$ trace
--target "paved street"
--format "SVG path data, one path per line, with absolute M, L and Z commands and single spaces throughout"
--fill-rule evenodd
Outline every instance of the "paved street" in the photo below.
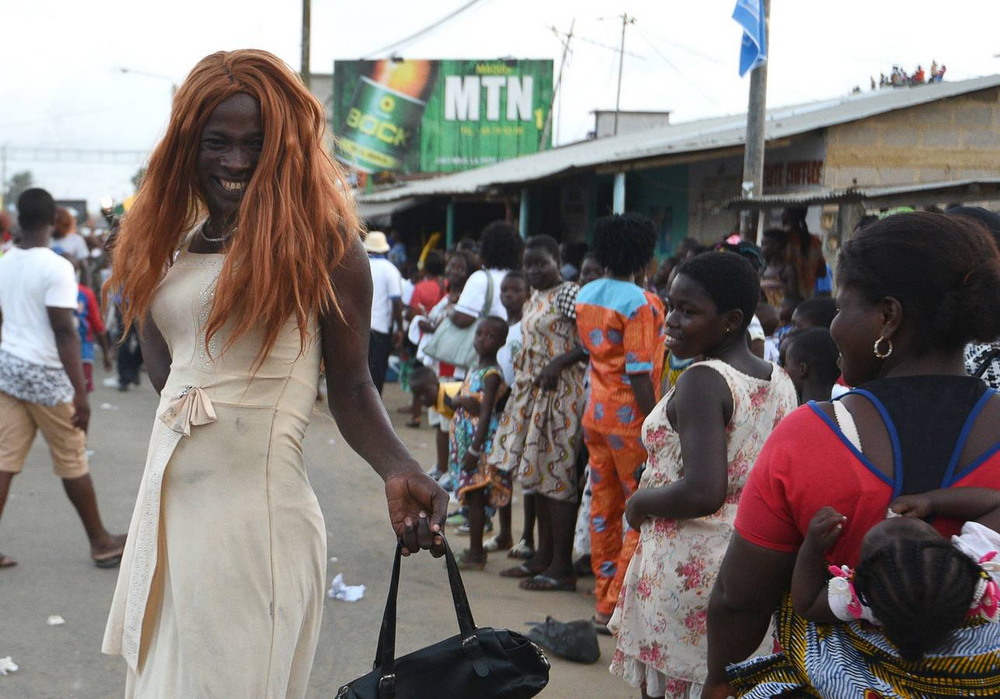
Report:
M 124 661 L 99 654 L 99 647 L 117 572 L 96 569 L 90 562 L 83 529 L 52 470 L 45 443 L 38 438 L 22 475 L 16 478 L 0 527 L 0 551 L 17 558 L 19 566 L 0 572 L 0 658 L 10 655 L 20 670 L 0 678 L 0 697 L 120 697 L 124 687 Z M 317 409 L 304 446 L 311 479 L 327 519 L 330 556 L 338 559 L 329 565 L 328 580 L 340 571 L 349 585 L 366 584 L 365 598 L 353 604 L 328 599 L 311 683 L 309 697 L 332 697 L 340 685 L 371 668 L 394 544 L 388 524 L 379 478 L 347 447 L 325 408 Z M 114 532 L 126 531 L 144 463 L 147 439 L 155 405 L 153 390 L 146 383 L 125 393 L 100 385 L 92 398 L 91 440 L 93 477 L 107 528 Z M 582 581 L 579 593 L 544 593 L 520 591 L 515 581 L 498 578 L 496 572 L 510 563 L 504 555 L 494 555 L 484 572 L 468 572 L 464 577 L 477 623 L 524 631 L 523 623 L 550 615 L 565 621 L 591 616 L 590 579 Z M 442 562 L 423 555 L 404 561 L 397 650 L 403 653 L 458 632 Z M 606 670 L 613 648 L 611 639 L 601 637 L 602 659 L 595 665 L 578 665 L 554 659 L 550 684 L 544 697 L 629 697 L 638 695 Z M 395 383 L 386 386 L 386 404 L 402 436 L 423 464 L 433 462 L 433 434 L 429 428 L 409 429 L 394 408 L 408 402 Z M 52 627 L 46 622 L 51 615 L 63 616 L 65 624 Z M 240 619 L 232 619 L 232 633 L 240 633 Z M 451 537 L 456 549 L 464 545 L 461 536 Z M 515 533 L 520 532 L 515 504 Z M 98 366 L 98 385 L 104 377 Z

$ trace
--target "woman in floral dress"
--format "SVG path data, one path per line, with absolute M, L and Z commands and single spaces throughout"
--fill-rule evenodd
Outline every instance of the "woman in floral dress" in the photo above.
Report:
M 618 604 L 609 626 L 617 639 L 610 671 L 643 690 L 643 697 L 697 697 L 705 680 L 707 658 L 706 623 L 708 599 L 730 537 L 737 504 L 750 469 L 772 428 L 797 405 L 791 380 L 780 368 L 751 354 L 744 336 L 759 295 L 759 276 L 746 260 L 735 254 L 713 252 L 697 256 L 682 265 L 669 290 L 665 342 L 673 355 L 682 359 L 702 355 L 705 359 L 689 367 L 644 421 L 641 435 L 649 458 L 638 489 L 627 503 L 626 517 L 630 526 L 640 532 L 640 541 L 626 573 Z
M 585 406 L 583 380 L 585 368 L 581 360 L 585 357 L 577 338 L 575 305 L 578 285 L 561 280 L 558 243 L 550 236 L 540 235 L 528 239 L 525 248 L 523 270 L 533 292 L 522 311 L 522 348 L 514 360 L 515 378 L 508 403 L 501 416 L 490 460 L 497 470 L 516 473 L 524 488 L 533 490 L 536 496 L 538 543 L 534 556 L 524 563 L 501 573 L 504 577 L 522 577 L 521 588 L 538 591 L 575 590 L 576 581 L 572 563 L 572 552 L 578 497 L 576 462 L 582 440 L 581 419 Z

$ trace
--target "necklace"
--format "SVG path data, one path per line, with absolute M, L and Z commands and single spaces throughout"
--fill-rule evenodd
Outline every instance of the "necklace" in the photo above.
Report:
M 203 240 L 210 243 L 221 243 L 225 242 L 237 231 L 235 226 L 226 234 L 220 237 L 209 237 L 205 232 L 207 225 L 207 220 L 200 230 L 200 234 Z

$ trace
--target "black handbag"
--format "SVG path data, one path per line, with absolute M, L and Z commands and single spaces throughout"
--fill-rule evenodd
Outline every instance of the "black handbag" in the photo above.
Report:
M 396 609 L 402 545 L 397 545 L 388 594 L 372 671 L 339 688 L 336 699 L 429 699 L 474 697 L 480 699 L 499 697 L 514 699 L 533 697 L 544 689 L 548 681 L 549 663 L 542 649 L 521 634 L 504 629 L 476 627 L 461 576 L 451 549 L 445 540 L 445 560 L 460 633 L 397 659 L 395 653 Z

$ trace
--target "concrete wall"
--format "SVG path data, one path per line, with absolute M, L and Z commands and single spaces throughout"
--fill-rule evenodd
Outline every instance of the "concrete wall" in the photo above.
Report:
M 995 88 L 871 117 L 856 122 L 830 127 L 827 131 L 824 185 L 833 189 L 852 186 L 895 185 L 1000 176 L 1000 89 Z

